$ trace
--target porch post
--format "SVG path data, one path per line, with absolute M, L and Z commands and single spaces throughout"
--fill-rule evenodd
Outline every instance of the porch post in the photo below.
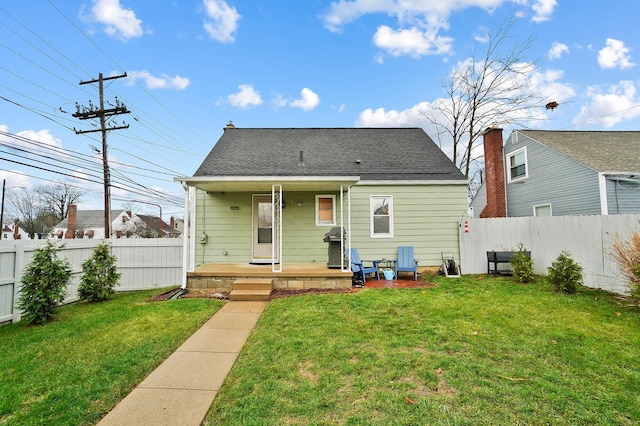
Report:
M 282 185 L 278 184 L 273 184 L 272 188 L 272 251 L 271 256 L 272 272 L 282 272 L 282 234 L 281 230 L 282 224 Z M 276 265 L 276 258 L 280 262 Z
M 348 265 L 344 265 L 344 252 L 345 254 L 344 238 L 342 239 L 341 246 L 342 253 L 343 255 L 341 259 L 341 269 L 343 272 L 347 272 L 351 270 L 351 227 L 351 215 L 350 188 L 348 185 L 347 190 L 347 243 L 346 248 L 348 248 Z M 345 185 L 341 185 L 340 190 L 341 214 L 340 220 L 342 229 L 344 229 L 344 193 Z

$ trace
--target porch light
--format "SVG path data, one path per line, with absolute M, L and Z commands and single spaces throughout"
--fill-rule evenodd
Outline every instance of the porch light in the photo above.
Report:
M 302 201 L 304 200 L 301 199 L 297 200 L 297 205 L 298 207 L 302 207 L 304 202 Z

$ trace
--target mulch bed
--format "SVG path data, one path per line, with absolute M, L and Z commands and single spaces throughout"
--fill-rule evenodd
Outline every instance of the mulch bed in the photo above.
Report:
M 363 289 L 359 287 L 352 288 L 326 289 L 273 289 L 271 294 L 270 299 L 312 294 L 338 294 L 353 293 Z M 417 281 L 419 282 L 409 281 L 405 283 L 401 281 L 374 282 L 375 284 L 367 282 L 367 288 L 371 289 L 378 288 L 412 288 L 435 287 L 435 285 L 429 282 L 422 280 Z M 229 292 L 221 292 L 214 290 L 207 290 L 193 289 L 178 297 L 180 298 L 206 298 L 224 300 L 229 300 Z M 147 301 L 162 301 L 169 300 L 181 288 L 175 288 L 152 297 Z

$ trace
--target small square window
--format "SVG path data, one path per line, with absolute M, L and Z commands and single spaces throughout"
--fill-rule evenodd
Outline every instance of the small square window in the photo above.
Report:
M 336 211 L 335 207 L 336 203 L 336 195 L 316 195 L 316 226 L 335 226 L 336 220 Z

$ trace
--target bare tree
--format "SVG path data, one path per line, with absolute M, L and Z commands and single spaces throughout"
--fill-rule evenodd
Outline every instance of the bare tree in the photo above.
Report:
M 443 84 L 447 97 L 434 103 L 434 109 L 426 118 L 437 127 L 438 140 L 452 143 L 452 160 L 467 178 L 481 175 L 473 172 L 473 164 L 482 154 L 475 149 L 482 143 L 481 135 L 486 128 L 494 124 L 504 127 L 515 125 L 539 115 L 538 111 L 544 104 L 542 97 L 531 83 L 529 77 L 536 70 L 535 62 L 527 61 L 525 56 L 532 43 L 532 38 L 521 41 L 512 36 L 515 17 L 511 16 L 496 29 L 489 31 L 484 51 L 478 53 L 475 47 L 470 58 L 456 67 Z
M 29 234 L 29 238 L 33 238 L 38 231 L 42 229 L 38 218 L 44 213 L 38 196 L 35 191 L 25 189 L 18 192 L 11 192 L 8 196 L 8 209 L 9 217 L 18 221 L 18 225 Z
M 78 202 L 85 193 L 85 191 L 77 187 L 64 182 L 58 182 L 41 186 L 36 188 L 36 192 L 40 198 L 41 203 L 45 206 L 57 217 L 58 221 L 63 220 L 67 215 L 69 206 Z

